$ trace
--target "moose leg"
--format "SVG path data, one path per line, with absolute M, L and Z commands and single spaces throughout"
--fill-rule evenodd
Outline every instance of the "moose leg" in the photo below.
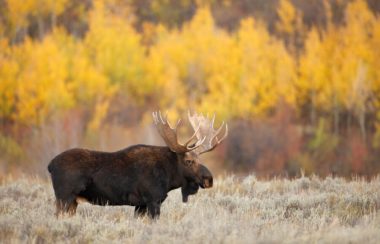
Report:
M 77 206 L 78 204 L 75 198 L 73 199 L 66 200 L 58 199 L 56 201 L 56 215 L 57 217 L 62 214 L 68 213 L 71 216 L 75 214 L 76 212 Z
M 70 216 L 75 215 L 78 203 L 76 199 L 79 193 L 86 188 L 86 179 L 82 178 L 81 179 L 81 175 L 74 172 L 74 173 L 60 175 L 52 174 L 52 178 L 53 186 L 56 198 L 56 214 L 57 218 L 60 214 L 68 213 Z
M 76 195 L 73 193 L 68 193 L 70 192 L 65 190 L 67 189 L 65 189 L 61 190 L 55 191 L 56 197 L 56 214 L 57 218 L 60 214 L 64 214 L 66 213 L 70 215 L 70 216 L 75 215 L 78 204 L 76 199 Z
M 139 217 L 145 216 L 147 212 L 147 206 L 145 205 L 139 205 L 141 206 L 136 206 L 135 209 L 134 215 L 136 218 Z
M 148 210 L 148 215 L 153 219 L 155 219 L 159 218 L 160 214 L 160 210 L 161 204 L 160 202 L 151 202 L 150 204 L 149 202 L 147 206 Z
M 76 196 L 71 187 L 66 186 L 64 187 L 57 187 L 57 184 L 54 184 L 55 182 L 53 181 L 54 191 L 55 189 L 56 203 L 56 215 L 57 217 L 62 214 L 68 213 L 71 216 L 75 214 L 76 212 L 77 206 L 78 204 L 76 200 Z
M 190 195 L 193 195 L 197 193 L 199 188 L 199 185 L 195 182 L 191 182 L 189 181 L 184 184 L 181 189 L 182 196 L 182 200 L 185 204 L 188 200 L 188 196 Z

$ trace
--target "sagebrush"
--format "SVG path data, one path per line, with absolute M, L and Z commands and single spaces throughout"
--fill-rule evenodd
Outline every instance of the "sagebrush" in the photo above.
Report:
M 80 203 L 76 216 L 57 219 L 54 215 L 54 197 L 50 181 L 37 178 L 4 179 L 0 187 L 0 239 L 2 243 L 36 242 L 41 243 L 53 243 L 57 242 L 70 243 L 101 243 L 105 242 L 126 243 L 176 243 L 180 241 L 191 243 L 281 243 L 317 242 L 330 243 L 359 243 L 364 241 L 368 243 L 380 243 L 380 237 L 380 178 L 373 179 L 369 182 L 361 179 L 346 180 L 341 178 L 333 178 L 303 177 L 295 180 L 277 179 L 262 181 L 250 176 L 242 179 L 232 175 L 216 179 L 214 188 L 207 190 L 203 190 L 191 198 L 187 204 L 182 204 L 179 190 L 172 191 L 163 205 L 162 216 L 154 222 L 148 218 L 133 218 L 133 207 L 94 206 L 87 203 Z

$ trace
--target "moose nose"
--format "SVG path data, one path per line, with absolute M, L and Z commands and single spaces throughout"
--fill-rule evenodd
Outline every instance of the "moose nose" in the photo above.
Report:
M 201 187 L 204 188 L 211 188 L 213 185 L 213 178 L 211 177 L 203 177 Z

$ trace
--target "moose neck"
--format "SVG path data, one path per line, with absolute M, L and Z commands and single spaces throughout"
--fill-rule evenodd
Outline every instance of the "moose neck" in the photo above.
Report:
M 175 189 L 180 187 L 184 184 L 183 183 L 185 180 L 182 167 L 180 164 L 179 156 L 174 152 L 172 152 L 168 147 L 168 153 L 167 160 L 165 163 L 167 164 L 166 169 L 169 176 L 169 190 Z

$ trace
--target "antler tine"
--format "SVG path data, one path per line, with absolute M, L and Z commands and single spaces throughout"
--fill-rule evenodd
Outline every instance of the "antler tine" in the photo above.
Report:
M 189 147 L 187 147 L 190 142 L 196 137 L 198 132 L 200 128 L 200 125 L 198 125 L 198 127 L 195 131 L 194 133 L 190 138 L 184 145 L 187 149 Z M 204 142 L 205 137 L 203 140 Z M 199 142 L 198 140 L 197 144 Z M 200 144 L 201 145 L 203 142 Z
M 214 128 L 215 114 L 214 112 L 213 118 L 212 118 L 210 127 L 213 129 Z M 223 123 L 224 123 L 224 122 L 223 121 Z
M 187 147 L 195 137 L 198 135 L 201 128 L 200 124 L 194 133 L 187 142 L 183 145 L 178 142 L 177 133 L 177 129 L 181 122 L 181 120 L 178 120 L 175 127 L 171 126 L 166 112 L 166 116 L 162 116 L 161 111 L 152 113 L 153 119 L 157 129 L 162 138 L 170 149 L 174 152 L 179 153 L 183 153 L 188 152 L 194 150 L 202 145 L 205 141 L 206 137 L 202 139 L 202 140 L 198 138 L 198 140 L 193 147 Z M 191 116 L 190 111 L 189 112 L 189 116 Z
M 222 127 L 221 125 L 219 129 L 218 128 L 218 132 L 215 135 L 210 141 L 212 143 L 213 140 L 216 139 L 216 143 L 210 148 L 206 150 L 199 153 L 200 154 L 201 154 L 212 151 L 213 150 L 228 136 L 228 126 L 226 123 L 225 129 L 225 133 L 221 139 L 219 140 L 217 136 L 218 136 L 220 131 Z
M 181 123 L 182 122 L 180 118 L 177 122 L 175 129 L 179 128 L 178 127 Z
M 189 148 L 190 150 L 191 151 L 196 149 L 201 146 L 202 146 L 202 145 L 206 139 L 206 136 L 204 136 L 202 140 L 197 141 L 193 147 Z
M 188 117 L 193 129 L 197 131 L 196 135 L 199 141 L 203 140 L 205 136 L 206 138 L 203 144 L 195 151 L 199 154 L 207 152 L 212 150 L 226 138 L 228 134 L 228 128 L 224 121 L 216 130 L 214 126 L 216 116 L 215 112 L 210 118 L 207 113 L 206 118 L 202 113 L 198 115 L 195 111 L 193 115 L 188 110 Z M 222 136 L 221 132 L 225 127 L 225 134 Z M 220 141 L 218 137 L 222 137 Z
M 157 125 L 158 123 L 157 112 L 152 112 L 153 119 L 155 124 Z
M 195 111 L 193 115 L 192 116 L 190 110 L 188 110 L 188 119 L 191 120 L 191 118 L 197 116 L 197 114 Z
M 222 124 L 214 134 L 214 136 L 210 139 L 210 143 L 212 143 L 214 140 L 215 138 L 217 142 L 219 141 L 218 137 L 220 132 L 221 132 L 222 129 L 224 125 L 224 121 L 223 120 Z M 228 131 L 228 127 L 226 127 L 227 132 Z M 222 137 L 222 138 L 223 139 L 225 136 Z
M 223 137 L 221 138 L 219 142 L 223 141 L 228 135 L 228 126 L 226 123 L 225 129 L 225 133 Z
M 159 117 L 162 123 L 162 124 L 166 124 L 167 123 L 163 120 L 162 116 L 161 111 L 157 112 L 159 113 Z M 165 118 L 166 122 L 167 120 L 167 115 Z
M 219 136 L 219 134 L 223 127 L 225 123 L 224 120 L 221 125 L 215 133 L 215 138 L 218 134 Z M 212 125 L 212 127 L 213 127 L 213 126 Z
M 181 119 L 178 120 L 175 127 L 172 127 L 168 119 L 168 112 L 166 112 L 164 118 L 162 118 L 161 112 L 159 112 L 161 120 L 163 124 L 167 124 L 170 128 L 171 129 L 176 131 L 181 122 Z

